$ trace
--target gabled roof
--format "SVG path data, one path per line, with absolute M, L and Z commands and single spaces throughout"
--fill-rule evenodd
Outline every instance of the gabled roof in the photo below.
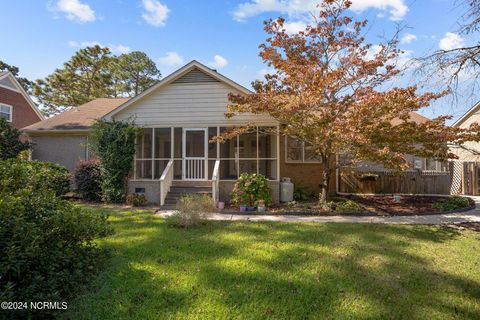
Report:
M 95 120 L 100 118 L 122 104 L 129 100 L 129 98 L 98 98 L 75 108 L 24 128 L 22 129 L 28 133 L 51 132 L 60 132 L 67 131 L 71 132 L 78 131 L 88 131 Z
M 104 116 L 104 118 L 109 119 L 114 115 L 123 110 L 127 108 L 133 104 L 137 101 L 149 95 L 159 89 L 173 82 L 189 72 L 195 69 L 197 69 L 217 80 L 220 81 L 244 94 L 249 94 L 252 92 L 246 88 L 214 70 L 195 60 L 193 60 L 187 64 L 176 71 L 172 73 L 151 87 L 135 97 L 131 99 L 117 108 L 113 110 Z
M 479 101 L 462 116 L 455 122 L 451 125 L 456 127 L 461 125 L 462 124 L 470 117 L 478 111 L 479 111 L 480 107 L 480 101 Z
M 45 119 L 45 118 L 38 108 L 29 95 L 24 89 L 13 74 L 12 73 L 8 71 L 3 71 L 5 72 L 0 72 L 0 80 L 2 80 L 8 78 L 15 87 L 15 89 L 8 87 L 2 86 L 2 87 L 21 93 L 27 101 L 33 110 L 39 117 L 41 120 Z

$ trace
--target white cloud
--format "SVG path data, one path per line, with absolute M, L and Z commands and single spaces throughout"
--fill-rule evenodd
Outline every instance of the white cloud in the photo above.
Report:
M 440 49 L 445 50 L 450 50 L 461 47 L 464 45 L 464 40 L 459 34 L 450 32 L 447 32 L 444 37 L 440 40 L 439 45 Z
M 141 17 L 149 24 L 158 27 L 164 26 L 168 17 L 170 10 L 167 6 L 156 0 L 142 0 L 144 11 Z
M 91 9 L 89 5 L 81 2 L 80 0 L 58 0 L 52 10 L 61 12 L 65 14 L 67 19 L 73 21 L 81 23 L 92 22 L 96 20 L 95 11 Z
M 409 33 L 407 33 L 401 38 L 400 43 L 403 44 L 408 44 L 416 40 L 417 40 L 417 36 L 413 34 Z
M 176 52 L 167 52 L 165 56 L 159 58 L 159 63 L 163 65 L 170 66 L 175 66 L 184 64 L 184 58 L 181 56 Z
M 317 5 L 319 1 L 317 0 L 306 0 L 302 1 L 298 0 L 249 0 L 251 1 L 239 4 L 233 12 L 234 19 L 238 21 L 244 21 L 250 17 L 266 12 L 279 12 L 287 14 L 291 17 L 295 17 L 307 15 L 311 12 L 315 12 L 318 10 Z M 353 0 L 351 9 L 357 12 L 361 12 L 370 8 L 374 8 L 384 11 L 389 11 L 391 20 L 401 20 L 408 13 L 409 9 L 404 0 Z
M 112 44 L 109 44 L 108 46 L 113 53 L 124 54 L 128 53 L 131 51 L 130 47 L 120 44 L 116 45 Z
M 265 76 L 265 75 L 269 74 L 273 74 L 275 71 L 275 69 L 273 68 L 262 68 L 264 69 L 259 70 L 257 74 L 258 78 L 264 78 Z
M 299 21 L 296 21 L 292 22 L 285 22 L 284 24 L 284 28 L 287 34 L 295 34 L 306 29 L 307 25 L 305 22 Z
M 123 54 L 128 53 L 132 50 L 128 46 L 120 44 L 117 45 L 113 44 L 104 45 L 101 43 L 97 41 L 85 41 L 81 42 L 73 41 L 68 41 L 68 46 L 72 48 L 83 48 L 98 45 L 102 47 L 108 47 L 111 51 L 112 53 L 117 54 Z
M 372 8 L 378 9 L 384 11 L 389 11 L 390 15 L 390 19 L 395 21 L 402 20 L 409 10 L 408 6 L 405 4 L 404 0 L 353 0 L 352 3 L 351 9 L 355 11 L 360 12 Z
M 220 55 L 216 54 L 218 55 L 215 55 L 213 61 L 208 62 L 207 65 L 209 65 L 211 68 L 218 69 L 222 68 L 228 65 L 228 60 Z
M 367 54 L 365 56 L 365 60 L 371 60 L 375 59 L 375 58 L 381 51 L 383 46 L 376 44 L 374 45 L 373 45 L 367 50 Z

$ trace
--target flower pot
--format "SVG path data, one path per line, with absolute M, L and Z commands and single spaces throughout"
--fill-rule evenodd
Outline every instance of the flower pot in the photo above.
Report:
M 223 210 L 225 207 L 225 202 L 219 201 L 217 205 L 218 209 Z
M 245 205 L 240 205 L 240 212 L 246 212 L 247 210 L 247 206 Z

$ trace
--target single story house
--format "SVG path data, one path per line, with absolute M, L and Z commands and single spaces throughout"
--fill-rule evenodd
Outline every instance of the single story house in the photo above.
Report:
M 72 110 L 25 128 L 34 143 L 32 158 L 62 164 L 72 171 L 79 159 L 89 159 L 87 132 L 96 118 L 123 120 L 134 118 L 137 125 L 143 128 L 143 133 L 137 139 L 134 169 L 129 178 L 129 192 L 143 192 L 150 203 L 168 204 L 175 191 L 208 188 L 216 199 L 227 200 L 237 178 L 243 172 L 253 172 L 262 174 L 268 177 L 275 203 L 279 201 L 281 177 L 290 177 L 295 184 L 313 192 L 320 192 L 321 170 L 322 163 L 305 143 L 278 134 L 280 124 L 268 115 L 241 114 L 229 119 L 225 117 L 229 93 L 240 94 L 251 94 L 249 90 L 219 73 L 196 61 L 192 61 L 133 99 L 97 99 Z M 210 139 L 232 126 L 254 124 L 256 131 L 246 133 L 224 143 L 209 143 Z M 412 159 L 417 169 L 430 168 L 430 164 Z M 337 185 L 332 185 L 330 192 L 335 194 Z M 421 116 L 414 115 L 415 119 L 424 120 Z
M 4 118 L 13 127 L 19 129 L 38 122 L 44 119 L 43 116 L 28 94 L 20 84 L 12 73 L 7 71 L 0 72 L 0 118 Z

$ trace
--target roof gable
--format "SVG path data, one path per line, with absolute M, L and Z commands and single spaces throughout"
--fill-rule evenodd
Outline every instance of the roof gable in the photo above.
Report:
M 15 85 L 9 77 L 5 77 L 1 79 L 0 80 L 0 86 L 6 87 L 13 90 L 18 91 L 18 90 Z
M 104 116 L 105 119 L 111 119 L 114 115 L 131 106 L 137 101 L 149 95 L 167 85 L 173 83 L 191 83 L 214 82 L 221 82 L 244 94 L 250 94 L 251 91 L 237 83 L 214 70 L 211 69 L 197 61 L 194 60 L 171 74 L 153 86 L 120 106 Z
M 23 88 L 12 73 L 10 72 L 2 72 L 4 73 L 0 73 L 0 86 L 21 93 L 37 116 L 38 116 L 40 120 L 44 120 L 45 118 L 38 108 L 29 95 Z
M 455 122 L 451 125 L 457 127 L 463 124 L 466 120 L 479 111 L 480 107 L 480 102 L 478 102 L 471 108 Z

